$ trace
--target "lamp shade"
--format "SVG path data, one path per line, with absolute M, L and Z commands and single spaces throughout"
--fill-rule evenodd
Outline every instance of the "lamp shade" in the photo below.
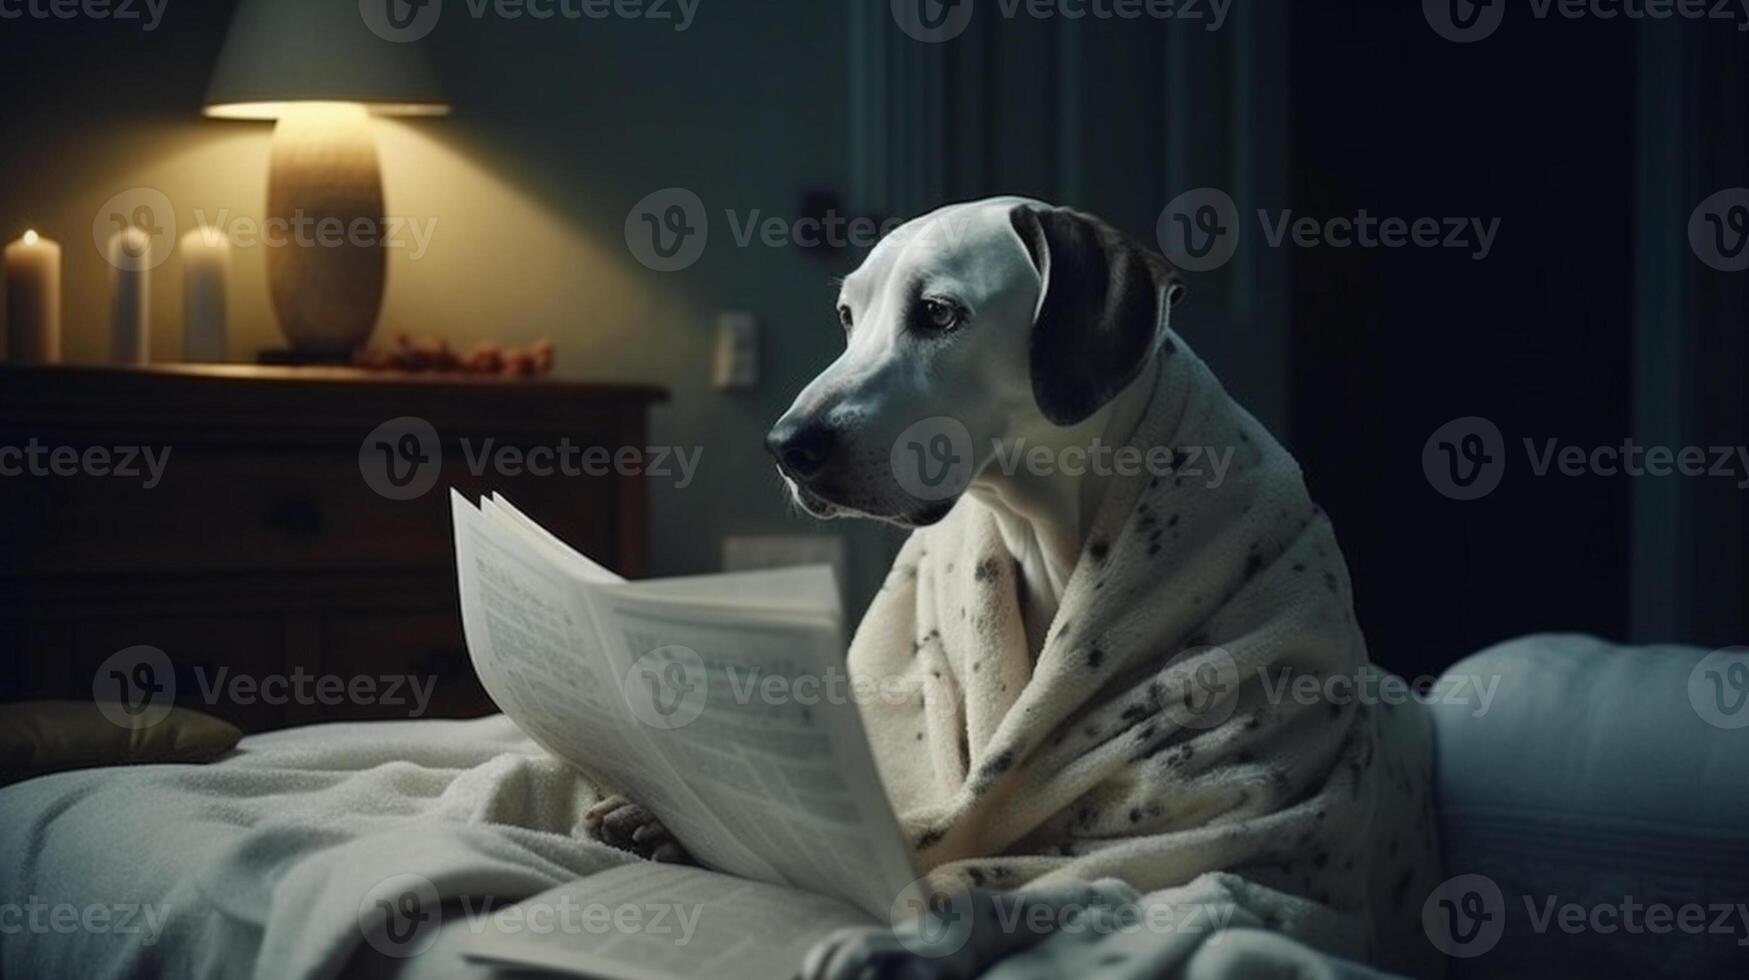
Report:
M 430 65 L 417 44 L 401 43 L 378 34 L 366 23 L 359 0 L 240 0 L 211 80 L 204 111 L 210 117 L 247 119 L 278 119 L 291 104 L 319 102 L 360 103 L 379 115 L 440 115 L 449 111 Z

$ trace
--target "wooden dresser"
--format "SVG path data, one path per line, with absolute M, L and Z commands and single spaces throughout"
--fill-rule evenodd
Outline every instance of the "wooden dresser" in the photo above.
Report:
M 385 704 L 392 677 L 436 685 L 423 717 L 474 716 L 494 710 L 469 668 L 457 610 L 448 486 L 475 495 L 498 490 L 568 541 L 629 577 L 645 572 L 647 519 L 643 478 L 592 468 L 532 475 L 519 466 L 479 466 L 482 449 L 646 446 L 647 410 L 665 394 L 651 387 L 368 373 L 347 369 L 169 365 L 140 369 L 0 365 L 0 700 L 92 697 L 97 668 L 118 651 L 144 644 L 164 651 L 175 673 L 176 701 L 256 730 L 320 720 L 405 717 L 415 710 L 410 696 Z M 373 490 L 372 458 L 400 452 L 407 418 L 428 422 L 439 452 L 412 452 L 420 467 L 437 467 L 431 489 L 405 500 Z M 365 698 L 323 696 L 355 678 L 385 679 Z M 262 695 L 234 697 L 238 675 L 250 686 L 278 678 Z M 136 476 L 93 471 L 118 469 L 132 449 Z M 144 450 L 154 453 L 163 466 L 154 486 Z

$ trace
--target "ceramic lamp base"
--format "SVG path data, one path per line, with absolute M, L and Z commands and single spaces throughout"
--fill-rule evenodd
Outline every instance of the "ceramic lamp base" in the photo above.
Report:
M 384 197 L 379 161 L 367 111 L 359 105 L 314 103 L 289 110 L 277 121 L 272 140 L 266 224 L 263 229 L 271 296 L 283 334 L 294 348 L 353 349 L 362 346 L 373 332 L 380 310 L 386 275 L 384 240 Z

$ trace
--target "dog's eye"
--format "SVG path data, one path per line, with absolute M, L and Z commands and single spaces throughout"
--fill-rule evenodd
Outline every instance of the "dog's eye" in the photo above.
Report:
M 963 315 L 958 307 L 951 302 L 935 299 L 926 299 L 922 302 L 926 325 L 935 330 L 948 330 L 958 325 Z
M 845 332 L 849 333 L 853 326 L 853 316 L 850 310 L 847 306 L 839 306 L 837 313 L 842 327 Z

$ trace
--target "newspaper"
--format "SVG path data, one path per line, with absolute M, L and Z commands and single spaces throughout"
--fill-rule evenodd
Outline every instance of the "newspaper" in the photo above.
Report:
M 627 582 L 564 544 L 497 496 L 476 506 L 452 490 L 460 603 L 467 642 L 476 672 L 495 703 L 552 755 L 649 808 L 707 870 L 640 864 L 606 884 L 598 875 L 531 900 L 536 903 L 613 886 L 630 892 L 659 884 L 673 894 L 716 894 L 728 905 L 705 904 L 701 923 L 752 922 L 769 915 L 809 916 L 810 932 L 856 921 L 886 921 L 918 877 L 876 769 L 854 698 L 826 696 L 822 678 L 844 677 L 842 612 L 829 566 Z M 698 975 L 702 958 L 789 956 L 781 942 L 756 943 L 739 953 L 705 936 L 705 946 L 653 955 L 654 944 L 577 929 L 542 936 L 496 931 L 482 936 L 473 953 L 502 962 L 554 966 L 555 943 L 571 972 L 634 979 Z M 711 975 L 741 975 L 722 963 Z

